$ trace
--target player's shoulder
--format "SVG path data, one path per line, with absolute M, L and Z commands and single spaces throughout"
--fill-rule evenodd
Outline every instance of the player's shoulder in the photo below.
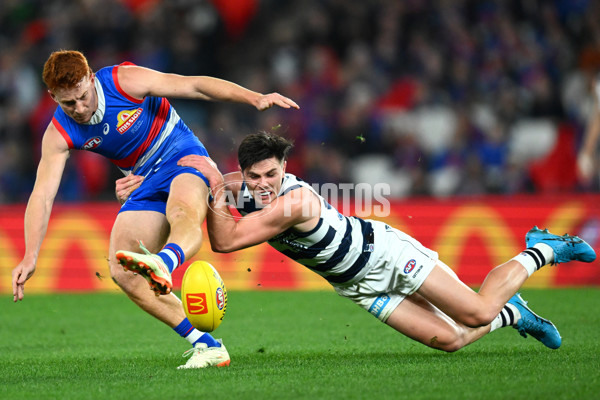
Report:
M 301 187 L 308 187 L 311 185 L 309 185 L 304 181 L 300 178 L 293 174 L 289 173 L 285 173 L 282 184 L 282 191 L 287 191 L 295 189 Z
M 287 172 L 284 175 L 284 181 L 289 180 L 287 181 L 300 182 L 304 182 L 301 178 L 291 173 Z
M 279 196 L 286 196 L 294 198 L 305 196 L 308 194 L 313 194 L 317 193 L 313 190 L 312 186 L 300 178 L 293 174 L 287 173 L 284 176 Z
M 137 75 L 141 71 L 148 69 L 139 66 L 129 61 L 126 61 L 119 64 L 105 66 L 96 71 L 95 75 L 103 79 L 108 78 L 114 79 L 118 73 L 118 77 L 123 78 L 126 74 L 129 79 L 129 75 Z
M 118 65 L 113 65 L 109 66 L 106 66 L 101 68 L 94 73 L 97 78 L 104 78 L 110 76 L 112 76 L 113 70 L 116 67 L 118 67 Z
M 284 177 L 278 198 L 288 199 L 292 200 L 292 204 L 296 204 L 301 206 L 305 206 L 310 203 L 318 204 L 319 199 L 312 187 L 312 186 L 296 176 L 292 174 L 286 173 Z

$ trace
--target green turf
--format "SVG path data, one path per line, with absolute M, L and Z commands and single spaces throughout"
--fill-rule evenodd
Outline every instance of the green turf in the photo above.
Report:
M 561 330 L 564 346 L 553 352 L 533 339 L 522 339 L 515 330 L 508 328 L 495 332 L 476 343 L 453 354 L 431 350 L 400 335 L 351 303 L 332 292 L 230 292 L 227 315 L 215 336 L 224 338 L 232 359 L 231 367 L 199 370 L 175 370 L 184 360 L 180 354 L 187 349 L 187 342 L 139 310 L 123 294 L 31 295 L 17 305 L 7 295 L 0 298 L 0 399 L 320 399 L 597 399 L 600 395 L 600 346 L 596 337 L 600 327 L 600 289 L 574 289 L 570 290 L 526 290 L 523 295 L 537 312 L 551 318 Z

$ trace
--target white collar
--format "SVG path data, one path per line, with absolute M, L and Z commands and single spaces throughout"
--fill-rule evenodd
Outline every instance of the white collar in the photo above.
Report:
M 105 98 L 102 86 L 98 78 L 96 76 L 94 81 L 97 97 L 98 104 L 97 108 L 89 122 L 85 125 L 92 125 L 99 124 L 103 119 L 105 111 L 106 104 L 105 102 Z

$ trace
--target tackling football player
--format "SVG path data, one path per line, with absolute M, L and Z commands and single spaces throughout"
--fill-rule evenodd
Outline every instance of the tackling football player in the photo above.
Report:
M 461 282 L 453 271 L 439 259 L 436 252 L 425 247 L 414 238 L 382 222 L 344 216 L 329 204 L 306 183 L 293 175 L 285 172 L 287 155 L 292 146 L 288 140 L 273 134 L 260 133 L 247 136 L 240 145 L 238 152 L 240 171 L 223 177 L 210 158 L 200 155 L 188 155 L 179 160 L 179 165 L 197 169 L 208 179 L 213 197 L 207 217 L 209 239 L 214 252 L 230 252 L 267 242 L 277 250 L 325 278 L 340 295 L 349 299 L 401 333 L 432 348 L 453 352 L 502 327 L 513 326 L 523 337 L 529 334 L 551 349 L 561 346 L 561 335 L 550 321 L 535 314 L 517 292 L 530 275 L 546 265 L 576 261 L 591 262 L 597 257 L 594 251 L 583 239 L 570 235 L 558 236 L 535 227 L 526 234 L 526 249 L 508 261 L 492 269 L 477 292 Z M 243 216 L 240 220 L 234 219 L 228 207 L 228 200 L 233 200 Z

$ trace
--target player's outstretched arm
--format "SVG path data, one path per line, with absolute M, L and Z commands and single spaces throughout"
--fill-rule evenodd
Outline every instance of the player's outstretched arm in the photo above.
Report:
M 26 209 L 24 222 L 26 251 L 22 261 L 13 269 L 12 274 L 13 301 L 23 300 L 24 295 L 25 282 L 34 274 L 40 247 L 45 236 L 54 200 L 59 186 L 66 161 L 69 156 L 68 145 L 51 122 L 45 133 L 42 144 L 42 156 L 38 168 L 36 181 Z
M 234 219 L 231 215 L 228 207 L 222 205 L 224 201 L 219 202 L 219 196 L 215 195 L 207 220 L 207 228 L 213 252 L 227 253 L 264 243 L 289 229 L 314 220 L 319 208 L 318 200 L 308 189 L 300 188 L 277 198 L 261 210 L 247 215 L 238 220 Z
M 232 215 L 227 202 L 227 189 L 237 182 L 226 181 L 218 170 L 217 166 L 210 158 L 196 155 L 188 155 L 179 160 L 178 165 L 196 168 L 206 176 L 210 183 L 213 199 L 209 206 L 209 211 L 207 217 L 207 229 L 213 251 L 225 253 L 243 249 L 265 242 L 290 228 L 314 219 L 318 219 L 320 204 L 315 196 L 305 188 L 291 191 L 285 195 L 279 197 L 261 210 L 252 213 L 238 220 Z M 241 174 L 231 176 L 239 181 Z M 236 197 L 234 188 L 234 199 Z
M 186 76 L 175 74 L 163 73 L 150 69 L 137 66 L 120 66 L 118 70 L 118 78 L 120 87 L 128 94 L 139 99 L 149 96 L 167 97 L 245 103 L 253 106 L 261 111 L 274 106 L 299 109 L 298 105 L 292 100 L 278 93 L 262 94 L 248 89 L 229 81 L 207 76 Z

